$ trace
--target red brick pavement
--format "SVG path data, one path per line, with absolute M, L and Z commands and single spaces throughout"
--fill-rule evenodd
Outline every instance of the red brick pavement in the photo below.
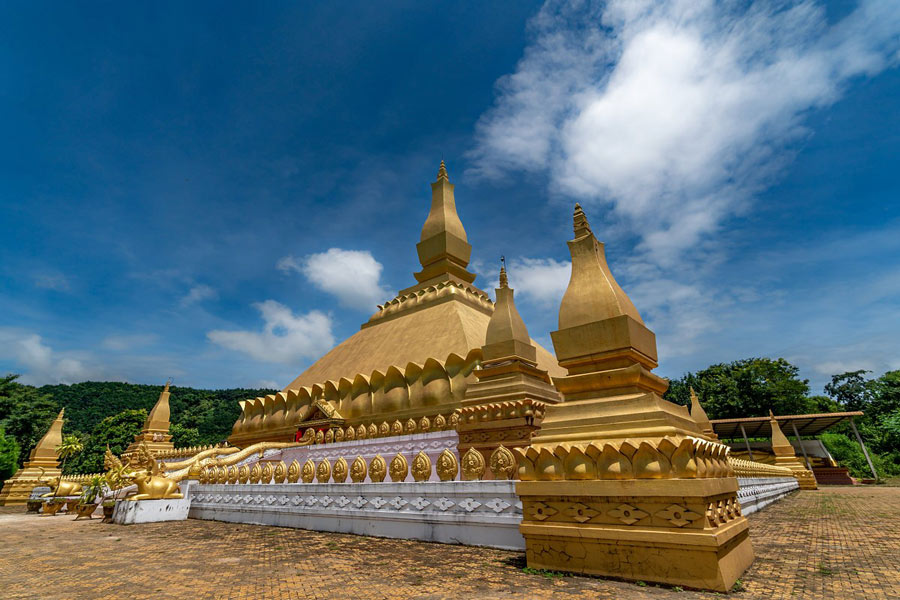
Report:
M 123 527 L 61 516 L 43 518 L 25 514 L 22 507 L 0 508 L 0 599 L 77 599 L 136 598 L 182 599 L 430 598 L 611 598 L 660 599 L 713 598 L 721 595 L 592 578 L 531 573 L 523 569 L 523 555 L 517 552 L 194 520 Z M 735 600 L 797 598 L 900 598 L 900 488 L 840 487 L 796 494 L 750 517 L 757 560 L 742 579 L 743 591 L 731 595 Z

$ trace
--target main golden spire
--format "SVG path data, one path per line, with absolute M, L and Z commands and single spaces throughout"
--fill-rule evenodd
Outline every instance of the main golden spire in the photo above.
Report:
M 454 280 L 471 284 L 475 279 L 476 275 L 466 270 L 471 254 L 471 247 L 468 243 L 466 233 L 457 213 L 454 192 L 454 185 L 450 183 L 445 164 L 442 159 L 439 169 L 437 180 L 431 184 L 432 192 L 431 209 L 421 231 L 420 241 L 417 245 L 418 256 L 423 269 L 414 275 L 419 283 L 429 282 L 438 283 L 442 281 Z

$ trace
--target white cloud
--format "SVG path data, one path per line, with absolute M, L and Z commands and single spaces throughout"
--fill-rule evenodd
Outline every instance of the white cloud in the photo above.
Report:
M 36 287 L 40 288 L 66 292 L 71 290 L 69 279 L 64 274 L 57 272 L 49 272 L 47 273 L 38 273 L 33 275 L 34 283 Z
M 83 361 L 70 355 L 61 355 L 44 343 L 41 336 L 34 333 L 10 329 L 0 329 L 0 358 L 12 360 L 17 368 L 22 370 L 21 382 L 32 385 L 41 385 L 51 383 L 72 383 L 87 380 L 93 371 L 85 366 Z
M 517 298 L 526 298 L 544 307 L 558 308 L 569 281 L 571 270 L 571 263 L 567 261 L 557 261 L 551 258 L 531 258 L 523 257 L 509 260 L 508 267 L 509 285 L 515 290 Z
M 759 1 L 746 5 L 705 0 L 569 2 L 548 1 L 530 24 L 533 37 L 514 73 L 499 80 L 497 104 L 483 115 L 477 126 L 477 145 L 470 154 L 477 174 L 496 178 L 516 169 L 548 173 L 554 188 L 583 202 L 610 205 L 613 216 L 640 237 L 639 252 L 654 265 L 673 266 L 682 252 L 716 231 L 726 219 L 744 210 L 755 192 L 771 183 L 774 174 L 789 160 L 792 143 L 807 134 L 802 124 L 807 111 L 836 102 L 849 78 L 873 75 L 899 61 L 900 13 L 894 0 L 863 0 L 853 12 L 829 26 L 823 8 L 813 1 L 782 3 Z
M 332 248 L 323 253 L 312 254 L 300 259 L 289 255 L 281 258 L 275 266 L 282 271 L 295 271 L 301 273 L 319 289 L 336 297 L 342 306 L 374 312 L 377 304 L 385 302 L 393 296 L 392 292 L 382 285 L 380 278 L 383 267 L 372 255 L 369 251 L 344 250 L 339 248 Z
M 183 308 L 205 300 L 214 299 L 218 297 L 217 291 L 213 288 L 205 284 L 199 284 L 193 286 L 185 296 L 181 299 L 180 304 Z
M 104 348 L 116 351 L 125 351 L 150 345 L 156 342 L 159 337 L 155 334 L 123 334 L 121 335 L 110 335 L 104 338 L 101 343 Z
M 208 332 L 207 336 L 210 341 L 229 349 L 242 352 L 260 361 L 287 364 L 291 364 L 305 358 L 310 359 L 317 358 L 334 345 L 334 339 L 331 329 L 332 322 L 329 316 L 319 311 L 312 311 L 304 315 L 294 315 L 291 309 L 272 299 L 252 305 L 259 310 L 264 320 L 262 332 L 239 330 L 216 330 Z

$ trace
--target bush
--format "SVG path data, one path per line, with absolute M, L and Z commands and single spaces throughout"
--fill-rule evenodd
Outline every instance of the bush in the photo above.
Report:
M 20 452 L 20 448 L 14 437 L 6 435 L 4 429 L 0 426 L 0 481 L 4 481 L 13 475 L 17 471 Z
M 859 478 L 871 478 L 871 471 L 858 442 L 842 434 L 834 433 L 824 433 L 819 437 L 838 464 L 848 468 L 852 476 Z M 879 476 L 883 478 L 900 474 L 900 452 L 896 452 L 878 455 L 869 448 L 869 454 Z

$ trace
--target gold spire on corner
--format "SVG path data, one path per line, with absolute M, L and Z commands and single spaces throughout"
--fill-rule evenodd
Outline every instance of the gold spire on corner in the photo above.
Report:
M 706 438 L 712 441 L 718 441 L 718 437 L 715 433 L 711 423 L 696 394 L 692 386 L 690 388 L 691 408 L 690 413 L 693 418 Z
M 770 408 L 769 413 L 772 435 L 772 450 L 775 457 L 775 465 L 790 468 L 795 478 L 797 479 L 801 489 L 809 490 L 813 490 L 817 489 L 817 483 L 814 474 L 801 462 L 797 456 L 793 446 L 782 431 L 778 422 Z M 798 444 L 803 442 L 798 439 Z
M 421 231 L 420 241 L 417 245 L 418 256 L 423 269 L 414 275 L 419 283 L 431 282 L 436 283 L 448 279 L 471 283 L 475 280 L 475 275 L 466 270 L 471 254 L 471 247 L 468 243 L 466 233 L 457 213 L 454 192 L 454 185 L 450 183 L 445 164 L 442 159 L 436 181 L 431 184 L 432 192 L 432 199 L 430 211 Z
M 643 325 L 642 319 L 637 309 L 616 281 L 611 272 L 606 259 L 604 244 L 598 241 L 591 230 L 585 214 L 580 205 L 576 204 L 573 217 L 575 239 L 568 242 L 572 260 L 572 270 L 571 277 L 560 307 L 559 316 L 559 329 L 564 329 L 619 316 L 626 315 Z
M 495 289 L 496 293 L 496 299 L 494 311 L 488 324 L 483 352 L 484 362 L 507 357 L 515 357 L 526 361 L 532 364 L 536 364 L 536 347 L 532 344 L 527 328 L 514 303 L 514 290 L 509 287 L 505 267 L 501 267 L 500 274 L 500 287 Z
M 64 407 L 30 454 L 28 460 L 24 462 L 23 468 L 19 469 L 10 479 L 4 482 L 0 495 L 0 506 L 25 504 L 34 488 L 43 485 L 47 485 L 48 481 L 61 476 L 57 451 L 57 447 L 62 443 L 62 430 L 64 422 Z
M 135 436 L 135 440 L 126 450 L 123 455 L 127 456 L 137 452 L 142 442 L 146 442 L 150 451 L 154 453 L 175 450 L 169 434 L 170 422 L 169 387 L 172 380 L 167 380 L 163 390 L 144 423 L 141 433 Z

